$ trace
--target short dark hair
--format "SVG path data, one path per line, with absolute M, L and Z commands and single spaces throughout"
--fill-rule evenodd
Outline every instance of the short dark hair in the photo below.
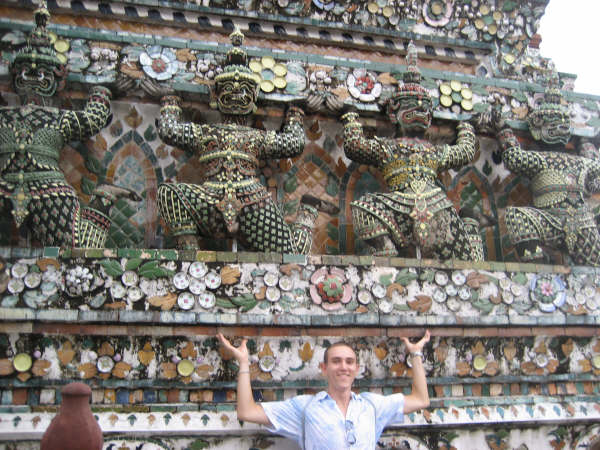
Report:
M 592 450 L 600 450 L 600 438 L 596 438 L 598 439 L 594 439 L 590 444 L 589 449 Z
M 356 356 L 356 352 L 352 346 L 348 343 L 344 341 L 341 341 L 334 343 L 327 347 L 324 353 L 324 357 L 323 362 L 326 363 L 328 362 L 328 353 L 330 349 L 343 346 L 351 349 L 355 354 Z

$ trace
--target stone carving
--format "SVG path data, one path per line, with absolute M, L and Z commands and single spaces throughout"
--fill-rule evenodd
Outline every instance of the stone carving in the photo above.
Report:
M 258 130 L 247 125 L 256 109 L 259 81 L 249 68 L 247 54 L 241 47 L 244 35 L 236 29 L 230 36 L 233 46 L 227 55 L 223 72 L 215 76 L 216 106 L 223 116 L 223 123 L 202 125 L 182 121 L 180 99 L 174 96 L 163 97 L 158 128 L 162 141 L 194 153 L 203 167 L 201 184 L 165 183 L 158 187 L 158 203 L 161 216 L 169 226 L 180 248 L 197 248 L 197 235 L 207 238 L 219 238 L 236 237 L 248 249 L 256 251 L 272 251 L 286 253 L 309 253 L 312 242 L 312 231 L 317 215 L 317 208 L 334 212 L 336 207 L 306 195 L 302 197 L 296 222 L 291 225 L 285 223 L 282 213 L 260 181 L 257 173 L 260 159 L 288 158 L 300 155 L 304 148 L 303 110 L 294 106 L 288 107 L 282 132 Z
M 588 142 L 582 142 L 580 156 L 557 151 L 529 151 L 523 149 L 511 129 L 507 127 L 498 109 L 494 107 L 493 118 L 501 148 L 504 165 L 514 173 L 530 179 L 534 206 L 506 208 L 506 225 L 513 243 L 516 247 L 519 258 L 525 261 L 545 261 L 544 246 L 569 254 L 574 264 L 600 266 L 600 236 L 591 209 L 586 203 L 586 198 L 598 190 L 598 178 L 600 174 L 600 162 L 589 157 L 597 154 Z M 544 101 L 527 117 L 531 135 L 546 148 L 554 150 L 564 150 L 571 136 L 569 111 L 561 102 L 561 93 L 557 86 L 557 77 L 553 76 L 544 95 Z
M 398 137 L 366 139 L 356 113 L 352 112 L 343 115 L 344 129 L 344 151 L 349 158 L 357 162 L 374 166 L 381 170 L 390 192 L 386 193 L 369 193 L 351 204 L 355 234 L 368 244 L 375 255 L 397 255 L 401 249 L 413 244 L 427 257 L 470 260 L 480 259 L 482 252 L 474 252 L 469 234 L 443 189 L 436 180 L 440 171 L 463 166 L 471 160 L 475 153 L 475 137 L 472 125 L 463 122 L 458 125 L 457 145 L 436 146 L 422 137 L 432 121 L 432 100 L 426 89 L 420 85 L 421 76 L 417 66 L 416 48 L 410 43 L 407 58 L 408 68 L 403 77 L 404 83 L 386 104 L 387 113 L 391 121 L 397 125 Z
M 114 200 L 121 195 L 136 199 L 137 195 L 116 186 L 104 185 L 97 188 L 91 198 L 89 206 L 82 207 L 75 191 L 67 182 L 59 166 L 59 154 L 64 145 L 71 141 L 84 140 L 98 133 L 110 120 L 110 91 L 103 87 L 94 87 L 84 109 L 80 111 L 64 110 L 52 106 L 55 94 L 64 86 L 67 73 L 66 67 L 58 58 L 50 40 L 46 27 L 50 14 L 44 4 L 34 12 L 36 24 L 25 45 L 16 55 L 10 67 L 14 89 L 21 99 L 22 107 L 0 107 L 0 211 L 10 211 L 17 227 L 26 227 L 43 246 L 103 247 L 110 225 L 109 210 Z

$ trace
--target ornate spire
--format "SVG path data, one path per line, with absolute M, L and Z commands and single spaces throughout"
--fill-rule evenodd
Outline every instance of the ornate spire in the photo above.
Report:
M 407 70 L 403 74 L 403 79 L 404 83 L 413 83 L 420 84 L 422 79 L 420 71 L 418 67 L 418 56 L 417 49 L 412 40 L 408 44 L 406 59 L 407 66 Z

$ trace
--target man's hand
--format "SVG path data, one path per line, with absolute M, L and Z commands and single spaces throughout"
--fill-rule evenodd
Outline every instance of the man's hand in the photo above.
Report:
M 406 414 L 423 409 L 428 407 L 430 403 L 425 373 L 423 365 L 422 357 L 418 356 L 414 356 L 412 360 L 412 391 L 410 395 L 406 395 L 404 399 L 404 413 Z M 430 332 L 427 330 L 422 338 L 418 342 L 412 343 L 404 336 L 402 339 L 409 353 L 414 354 L 421 353 L 424 346 L 430 339 Z
M 220 333 L 216 335 L 225 351 L 238 361 L 239 365 L 237 392 L 237 407 L 236 407 L 238 419 L 242 421 L 246 421 L 268 426 L 272 425 L 263 408 L 254 401 L 250 382 L 249 359 L 249 354 L 246 343 L 248 339 L 243 339 L 240 345 L 236 347 Z
M 249 353 L 247 347 L 247 339 L 243 339 L 239 347 L 235 347 L 231 342 L 220 333 L 218 333 L 217 336 L 221 344 L 227 353 L 237 360 L 240 365 L 243 363 L 249 363 Z
M 429 330 L 427 330 L 422 338 L 416 343 L 411 343 L 406 337 L 402 337 L 402 339 L 409 353 L 413 353 L 422 352 L 422 350 L 424 346 L 430 339 L 430 334 Z

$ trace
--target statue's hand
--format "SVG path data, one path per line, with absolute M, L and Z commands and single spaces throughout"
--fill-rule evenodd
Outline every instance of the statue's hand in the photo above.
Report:
M 106 97 L 109 101 L 112 97 L 111 90 L 108 88 L 104 86 L 99 85 L 95 85 L 90 88 L 90 96 L 94 96 L 95 95 L 103 97 Z
M 152 79 L 148 78 L 144 78 L 144 79 L 140 81 L 140 87 L 149 95 L 156 98 L 160 98 L 169 95 L 174 95 L 176 91 L 172 87 L 169 83 L 159 83 Z
M 495 134 L 506 127 L 506 121 L 502 114 L 502 109 L 501 105 L 494 103 L 496 104 L 488 105 L 487 109 L 483 112 L 473 114 L 470 121 L 478 132 L 483 133 Z
M 179 96 L 171 94 L 168 94 L 161 97 L 160 100 L 161 107 L 172 106 L 180 107 L 182 100 L 183 99 Z
M 343 124 L 347 124 L 359 121 L 359 115 L 358 110 L 355 105 L 351 103 L 349 104 L 345 103 L 342 108 L 340 118 Z

